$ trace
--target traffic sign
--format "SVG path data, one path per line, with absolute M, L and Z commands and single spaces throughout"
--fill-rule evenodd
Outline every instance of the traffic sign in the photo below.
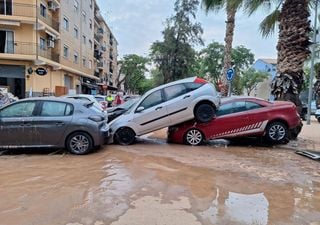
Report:
M 36 74 L 41 75 L 39 76 L 43 76 L 47 74 L 47 70 L 45 68 L 41 67 L 40 67 L 35 70 Z
M 233 80 L 234 76 L 234 70 L 231 68 L 227 70 L 227 72 L 226 77 L 228 81 L 229 81 Z

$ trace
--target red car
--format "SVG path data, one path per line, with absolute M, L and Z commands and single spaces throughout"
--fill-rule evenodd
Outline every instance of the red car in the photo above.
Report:
M 287 143 L 290 138 L 296 138 L 302 127 L 302 123 L 295 106 L 292 102 L 280 101 L 271 102 L 256 98 L 250 97 L 231 97 L 223 99 L 214 119 L 210 122 L 206 123 L 198 123 L 193 120 L 169 127 L 168 132 L 168 142 L 183 143 L 191 145 L 199 145 L 206 141 L 213 139 L 243 137 L 243 136 L 250 137 L 264 137 L 270 143 L 276 144 Z

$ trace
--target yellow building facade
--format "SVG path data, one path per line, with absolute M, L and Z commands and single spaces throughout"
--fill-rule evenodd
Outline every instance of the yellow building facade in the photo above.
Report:
M 96 57 L 95 45 L 96 41 L 95 38 L 98 24 L 96 21 L 96 16 L 99 11 L 95 0 L 70 0 L 66 1 L 52 0 L 0 0 L 0 87 L 6 88 L 16 96 L 20 98 L 33 96 L 60 95 L 74 93 L 79 93 L 96 94 L 103 91 L 100 84 L 107 84 L 108 78 L 104 73 L 97 73 L 98 69 L 99 61 Z M 107 26 L 103 18 L 100 18 L 98 22 L 103 23 Z M 102 43 L 106 43 L 110 42 L 106 36 Z M 117 64 L 115 56 L 112 63 Z M 105 71 L 110 70 L 106 66 Z M 116 57 L 117 52 L 113 53 Z

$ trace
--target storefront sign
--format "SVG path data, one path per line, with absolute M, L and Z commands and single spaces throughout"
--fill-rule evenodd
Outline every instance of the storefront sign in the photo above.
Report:
M 35 71 L 37 75 L 42 76 L 46 75 L 47 74 L 47 70 L 45 68 L 41 67 L 40 67 L 35 70 Z

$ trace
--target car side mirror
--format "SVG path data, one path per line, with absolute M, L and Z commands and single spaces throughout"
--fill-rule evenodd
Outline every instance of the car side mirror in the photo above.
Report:
M 136 111 L 136 112 L 140 113 L 141 112 L 145 109 L 143 106 L 141 106 L 137 108 Z

